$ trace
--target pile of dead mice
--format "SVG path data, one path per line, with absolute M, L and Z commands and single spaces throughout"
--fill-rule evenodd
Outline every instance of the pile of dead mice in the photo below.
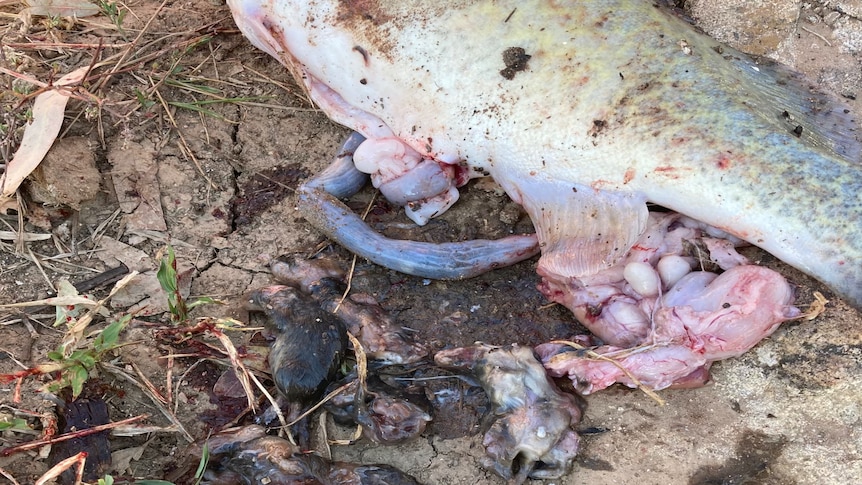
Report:
M 427 348 L 416 342 L 375 303 L 344 298 L 343 271 L 330 259 L 281 258 L 270 266 L 278 285 L 265 287 L 247 294 L 248 309 L 265 313 L 273 340 L 269 363 L 289 423 L 295 421 L 288 438 L 267 435 L 265 425 L 278 424 L 273 413 L 264 413 L 260 424 L 229 429 L 207 440 L 211 462 L 205 478 L 212 484 L 251 483 L 367 483 L 408 484 L 419 483 L 412 477 L 390 466 L 354 464 L 328 461 L 317 454 L 304 451 L 311 448 L 307 417 L 299 417 L 326 395 L 323 407 L 339 424 L 358 424 L 364 437 L 376 443 L 392 446 L 418 437 L 431 419 L 431 410 L 447 404 L 426 390 L 422 383 L 426 376 L 455 375 L 483 387 L 489 402 L 484 406 L 490 418 L 483 441 L 487 453 L 481 464 L 507 479 L 521 484 L 528 478 L 556 478 L 570 471 L 578 448 L 579 438 L 573 427 L 580 421 L 582 408 L 574 395 L 559 391 L 530 347 L 515 345 L 500 347 L 483 344 L 440 351 L 431 359 Z M 346 375 L 339 374 L 345 360 L 355 363 Z

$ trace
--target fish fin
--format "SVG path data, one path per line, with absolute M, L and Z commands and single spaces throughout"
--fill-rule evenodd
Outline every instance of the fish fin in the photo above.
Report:
M 540 180 L 536 177 L 525 177 L 518 180 L 513 198 L 520 201 L 531 218 L 536 230 L 542 254 L 539 264 L 540 273 L 567 277 L 578 277 L 594 274 L 611 266 L 624 257 L 646 227 L 648 213 L 645 197 L 638 193 L 597 190 L 587 186 L 546 179 Z
M 759 114 L 778 128 L 799 138 L 810 145 L 819 147 L 849 160 L 858 161 L 862 158 L 862 132 L 848 104 L 834 95 L 822 91 L 802 74 L 766 58 L 755 59 L 728 48 L 725 57 L 756 86 L 756 90 L 746 94 Z

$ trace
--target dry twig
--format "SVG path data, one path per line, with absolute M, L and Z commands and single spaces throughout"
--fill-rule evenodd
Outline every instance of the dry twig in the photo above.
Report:
M 145 419 L 150 416 L 144 414 L 114 422 L 95 426 L 88 428 L 32 441 L 18 445 L 6 448 L 0 451 L 0 456 L 9 456 L 16 453 L 43 447 L 72 439 L 80 438 L 125 425 Z

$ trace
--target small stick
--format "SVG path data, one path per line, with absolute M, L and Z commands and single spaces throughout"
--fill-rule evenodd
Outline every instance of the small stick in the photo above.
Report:
M 120 266 L 113 268 L 98 274 L 93 277 L 74 284 L 73 285 L 79 293 L 90 291 L 94 289 L 112 284 L 129 273 L 128 267 L 121 263 Z M 31 315 L 33 314 L 42 313 L 53 310 L 51 306 L 44 305 L 30 308 L 24 312 Z M 51 292 L 48 297 L 56 296 L 56 292 Z
M 145 419 L 150 416 L 146 414 L 142 414 L 130 418 L 77 431 L 66 433 L 52 437 L 32 441 L 18 445 L 6 448 L 0 451 L 0 456 L 9 456 L 16 453 L 42 447 L 42 446 L 51 445 L 73 439 L 87 436 Z
M 822 40 L 827 46 L 831 47 L 832 45 L 824 36 L 805 27 L 805 26 L 799 25 L 802 30 L 815 36 Z
M 352 281 L 354 274 L 357 257 L 354 253 L 352 260 L 350 269 L 347 276 L 346 288 L 334 310 L 333 313 L 337 313 L 343 302 L 347 297 L 352 287 Z M 376 190 L 363 213 L 361 217 L 364 221 L 373 206 L 373 204 L 377 197 L 379 190 Z
M 298 422 L 305 417 L 309 415 L 333 398 L 349 388 L 355 384 L 354 380 L 343 385 L 331 392 L 325 396 L 316 404 L 301 414 L 293 421 L 287 424 L 287 426 L 292 426 Z
M 135 372 L 137 376 L 143 384 L 155 398 L 159 400 L 163 404 L 168 404 L 169 402 L 155 386 L 146 375 L 144 375 L 137 364 L 133 362 L 129 364 Z
M 73 466 L 76 466 L 76 474 L 75 485 L 81 484 L 84 472 L 84 468 L 88 454 L 85 450 L 74 455 L 59 462 L 51 468 L 34 482 L 34 485 L 44 485 L 48 483 L 54 483 L 53 480 L 60 476 L 64 472 Z
M 159 90 L 155 88 L 154 93 L 158 98 L 163 107 L 168 118 L 175 130 L 180 140 L 180 147 L 182 154 L 192 161 L 197 169 L 200 175 L 207 181 L 211 188 L 218 190 L 219 188 L 206 174 L 197 158 L 186 141 L 184 136 L 173 116 L 167 103 L 161 95 Z
M 166 383 L 166 398 L 168 404 L 173 403 L 173 394 L 172 377 L 173 373 L 174 361 L 173 349 L 171 347 L 167 360 L 167 366 L 165 379 Z
M 128 47 L 130 43 L 109 44 L 77 43 L 47 42 L 35 43 L 14 43 L 4 44 L 7 46 L 14 49 L 31 50 L 41 50 L 62 48 L 75 49 L 88 49 L 111 48 L 121 48 Z
M 115 375 L 123 378 L 141 390 L 144 394 L 162 414 L 166 418 L 177 427 L 178 432 L 190 443 L 194 442 L 194 439 L 175 415 L 160 402 L 155 396 L 148 392 L 147 388 L 123 369 L 109 363 L 103 363 L 102 367 Z
M 15 478 L 4 469 L 0 467 L 0 475 L 4 476 L 7 479 L 14 485 L 20 485 Z
M 56 294 L 57 290 L 46 273 L 42 264 L 37 257 L 33 254 L 32 250 L 28 247 L 27 249 L 31 259 L 32 260 L 50 288 L 51 288 L 52 292 Z

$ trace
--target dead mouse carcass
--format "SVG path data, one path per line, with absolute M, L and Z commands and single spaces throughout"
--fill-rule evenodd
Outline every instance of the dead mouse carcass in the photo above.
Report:
M 417 398 L 387 385 L 376 376 L 370 376 L 368 381 L 360 382 L 354 373 L 346 378 L 352 381 L 343 391 L 335 396 L 325 404 L 325 408 L 339 424 L 358 424 L 362 427 L 363 435 L 376 443 L 389 445 L 403 443 L 414 439 L 424 432 L 427 424 L 432 418 L 417 402 Z
M 543 366 L 536 358 L 531 348 L 515 345 L 500 347 L 479 343 L 472 346 L 442 351 L 435 354 L 435 361 L 439 366 L 469 375 L 475 378 L 485 390 L 493 406 L 493 421 L 483 440 L 487 455 L 481 464 L 508 480 L 521 484 L 528 478 L 551 479 L 561 477 L 570 470 L 578 449 L 579 438 L 572 427 L 581 420 L 581 410 L 574 396 L 560 392 L 547 375 Z
M 323 309 L 336 315 L 350 332 L 358 338 L 369 358 L 392 364 L 405 364 L 417 362 L 425 358 L 428 352 L 424 346 L 415 342 L 393 321 L 392 317 L 376 304 L 344 297 L 344 272 L 333 261 L 323 258 L 309 260 L 293 256 L 282 256 L 271 264 L 271 270 L 276 280 L 283 284 L 294 286 L 312 297 Z
M 333 462 L 313 453 L 302 453 L 296 446 L 281 438 L 266 435 L 264 427 L 253 425 L 221 433 L 207 440 L 210 456 L 209 467 L 205 475 L 205 483 L 212 485 L 255 485 L 259 484 L 280 485 L 370 485 L 378 484 L 399 485 L 420 485 L 414 478 L 389 465 L 364 465 L 342 462 Z
M 291 414 L 295 417 L 301 407 L 319 398 L 326 386 L 335 376 L 347 349 L 347 337 L 340 320 L 333 315 L 320 309 L 316 303 L 297 289 L 286 286 L 270 286 L 253 291 L 247 297 L 247 309 L 264 312 L 270 320 L 275 338 L 269 358 L 273 378 L 280 393 L 291 402 Z

